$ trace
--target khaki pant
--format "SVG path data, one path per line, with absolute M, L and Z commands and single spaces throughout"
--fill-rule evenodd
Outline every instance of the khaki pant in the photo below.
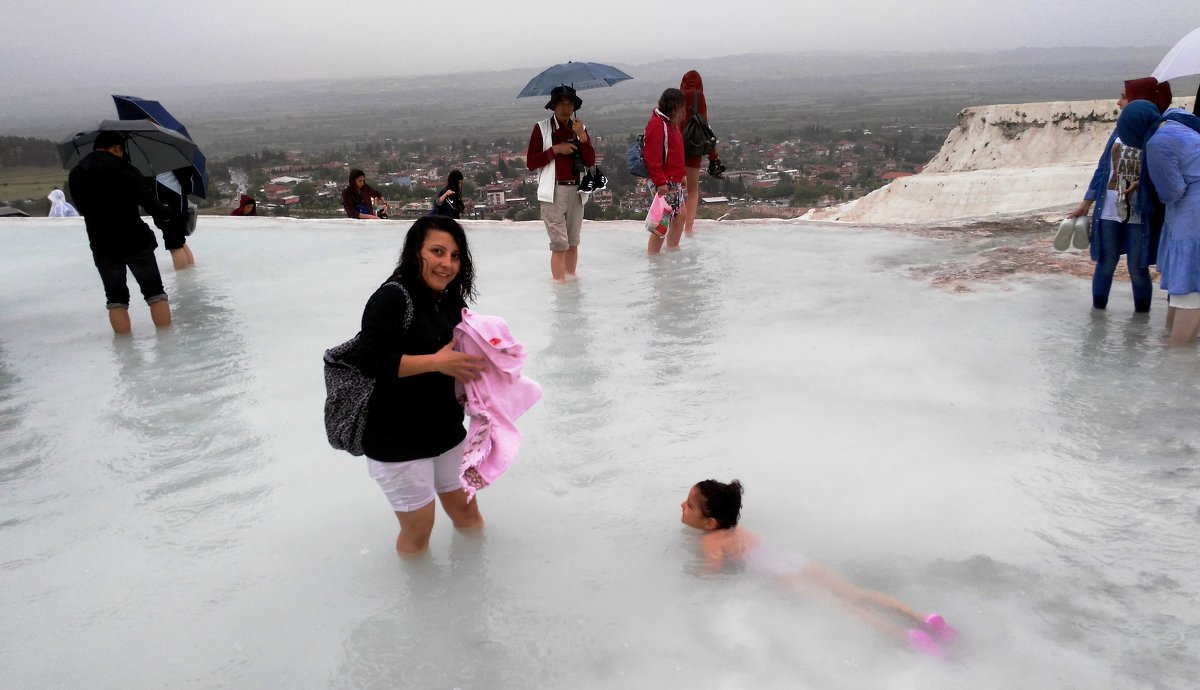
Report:
M 555 184 L 554 203 L 541 202 L 541 217 L 546 226 L 551 251 L 565 251 L 580 244 L 580 234 L 583 218 L 583 200 L 576 185 L 561 185 Z

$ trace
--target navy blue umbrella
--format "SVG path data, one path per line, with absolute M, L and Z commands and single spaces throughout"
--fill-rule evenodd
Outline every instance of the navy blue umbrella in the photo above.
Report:
M 191 136 L 184 125 L 173 116 L 157 101 L 131 96 L 113 95 L 119 120 L 150 120 L 165 128 L 180 133 L 191 141 Z M 191 194 L 206 199 L 208 180 L 206 168 L 206 158 L 197 147 L 190 165 L 192 171 Z
M 612 66 L 591 62 L 567 62 L 550 67 L 536 76 L 523 88 L 516 98 L 549 95 L 554 87 L 562 85 L 570 86 L 577 91 L 611 86 L 619 82 L 632 79 L 631 76 Z

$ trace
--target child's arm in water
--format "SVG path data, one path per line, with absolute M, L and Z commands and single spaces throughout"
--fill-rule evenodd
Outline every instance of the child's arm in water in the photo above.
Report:
M 863 588 L 850 582 L 831 570 L 818 564 L 810 562 L 806 563 L 797 581 L 817 587 L 833 595 L 871 625 L 882 631 L 904 636 L 913 622 L 922 627 L 926 618 L 910 608 L 893 596 L 876 591 Z M 891 618 L 898 617 L 905 619 L 904 625 L 898 625 Z M 881 614 L 895 614 L 889 618 Z

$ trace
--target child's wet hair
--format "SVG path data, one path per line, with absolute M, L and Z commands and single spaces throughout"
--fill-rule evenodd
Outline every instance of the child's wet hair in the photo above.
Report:
M 703 504 L 699 507 L 703 515 L 716 521 L 719 529 L 727 529 L 735 527 L 739 521 L 742 502 L 743 488 L 740 482 L 735 479 L 728 483 L 708 479 L 695 484 L 703 500 Z

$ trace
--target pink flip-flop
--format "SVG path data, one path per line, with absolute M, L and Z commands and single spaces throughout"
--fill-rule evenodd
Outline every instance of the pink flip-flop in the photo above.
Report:
M 953 643 L 957 636 L 957 631 L 946 623 L 944 619 L 940 614 L 932 613 L 924 619 L 926 625 L 933 639 L 943 644 Z
M 945 652 L 928 632 L 914 628 L 907 631 L 907 635 L 910 647 L 915 651 L 935 658 L 944 660 L 947 657 Z

